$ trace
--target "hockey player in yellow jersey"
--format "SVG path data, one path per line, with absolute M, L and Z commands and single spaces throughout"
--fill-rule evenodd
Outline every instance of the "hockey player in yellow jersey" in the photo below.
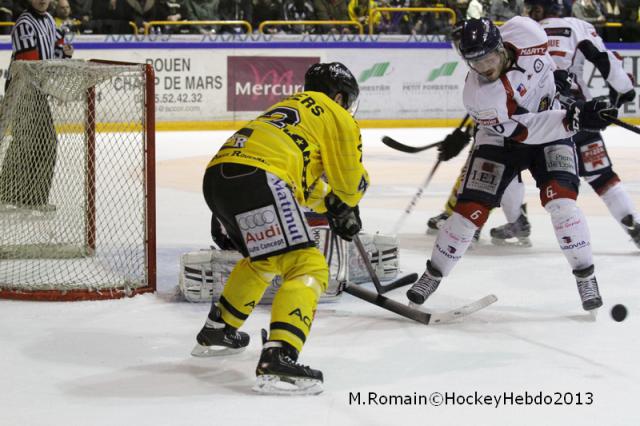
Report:
M 203 194 L 212 213 L 212 236 L 223 245 L 231 245 L 245 256 L 233 269 L 218 302 L 214 303 L 192 353 L 196 356 L 220 355 L 245 349 L 249 342 L 249 335 L 238 330 L 250 314 L 275 276 L 281 275 L 283 282 L 273 301 L 269 335 L 265 341 L 256 372 L 257 378 L 254 390 L 262 393 L 315 394 L 322 391 L 323 376 L 321 372 L 297 363 L 298 355 L 308 337 L 318 300 L 328 284 L 328 267 L 323 255 L 314 245 L 302 207 L 326 214 L 333 232 L 349 241 L 362 228 L 357 205 L 369 185 L 368 174 L 363 166 L 360 130 L 352 115 L 357 107 L 359 91 L 357 81 L 342 63 L 320 63 L 310 67 L 305 76 L 305 90 L 279 102 L 231 136 L 209 163 L 203 180 Z M 224 226 L 227 236 L 223 236 L 218 221 Z

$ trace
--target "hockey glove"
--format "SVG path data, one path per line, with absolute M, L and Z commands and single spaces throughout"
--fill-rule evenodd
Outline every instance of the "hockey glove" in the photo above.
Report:
M 441 161 L 447 161 L 453 158 L 458 155 L 463 148 L 468 144 L 471 138 L 470 138 L 469 134 L 465 132 L 460 129 L 455 129 L 451 134 L 447 135 L 443 141 L 438 147 L 439 154 L 437 158 Z
M 567 96 L 571 96 L 572 94 L 573 79 L 571 75 L 565 70 L 557 70 L 553 71 L 556 90 L 560 95 Z
M 356 234 L 361 230 L 362 224 L 360 219 L 358 206 L 352 207 L 349 206 L 343 202 L 332 192 L 325 197 L 325 205 L 327 209 L 327 216 L 330 228 L 339 236 L 346 241 L 351 241 Z
M 584 101 L 578 100 L 567 107 L 565 126 L 569 129 L 575 131 L 581 131 L 598 132 L 607 127 L 611 123 L 605 118 L 605 114 L 612 117 L 617 117 L 617 110 L 607 99 L 601 98 L 595 98 L 589 101 Z
M 632 89 L 628 92 L 622 93 L 617 92 L 614 88 L 610 86 L 609 89 L 609 99 L 612 104 L 618 108 L 619 108 L 624 104 L 632 101 L 635 99 L 636 93 L 634 89 Z

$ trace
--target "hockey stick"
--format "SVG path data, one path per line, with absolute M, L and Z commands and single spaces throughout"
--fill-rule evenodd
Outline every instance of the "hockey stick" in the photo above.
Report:
M 640 134 L 640 128 L 633 125 L 627 123 L 615 117 L 611 116 L 607 114 L 601 114 L 601 118 L 602 117 L 610 123 L 615 124 L 625 129 L 633 132 L 637 134 Z
M 405 153 L 416 153 L 424 151 L 440 145 L 443 141 L 436 142 L 425 146 L 419 147 L 414 147 L 403 144 L 392 138 L 388 136 L 383 136 L 382 142 L 389 147 Z
M 369 257 L 357 235 L 354 239 L 357 249 L 376 288 L 377 293 L 372 292 L 362 287 L 355 285 L 346 285 L 344 291 L 354 296 L 404 317 L 421 323 L 426 325 L 431 324 L 441 324 L 449 322 L 477 311 L 497 301 L 497 299 L 494 295 L 490 295 L 462 307 L 442 313 L 429 313 L 413 307 L 405 305 L 401 303 L 383 296 L 380 292 L 382 286 L 369 260 Z
M 416 153 L 424 151 L 440 145 L 444 141 L 440 141 L 423 146 L 419 147 L 413 147 L 402 143 L 388 136 L 383 136 L 382 141 L 383 143 L 391 148 L 402 152 L 409 153 Z M 462 129 L 466 124 L 469 118 L 469 114 L 467 114 L 462 120 L 460 124 L 456 129 Z
M 431 181 L 437 169 L 441 163 L 441 160 L 437 160 L 426 179 L 408 204 L 399 220 L 396 223 L 391 233 L 392 235 L 396 235 L 415 206 L 421 197 L 423 193 Z

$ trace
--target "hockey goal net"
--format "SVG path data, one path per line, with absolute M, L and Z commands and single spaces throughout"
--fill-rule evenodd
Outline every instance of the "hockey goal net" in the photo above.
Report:
M 155 290 L 154 75 L 150 65 L 78 60 L 52 60 L 48 61 L 15 61 L 10 68 L 11 80 L 0 109 L 0 298 L 47 300 L 109 299 Z

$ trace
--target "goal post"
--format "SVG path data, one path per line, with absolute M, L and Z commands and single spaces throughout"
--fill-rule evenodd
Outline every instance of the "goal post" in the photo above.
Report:
M 97 60 L 49 60 L 45 61 L 15 61 L 10 68 L 11 80 L 0 108 L 0 298 L 35 300 L 79 300 L 110 299 L 156 291 L 155 194 L 155 85 L 153 68 L 149 65 Z

